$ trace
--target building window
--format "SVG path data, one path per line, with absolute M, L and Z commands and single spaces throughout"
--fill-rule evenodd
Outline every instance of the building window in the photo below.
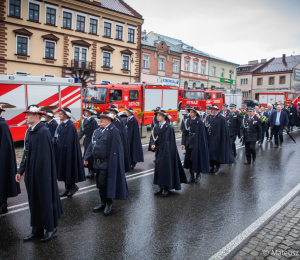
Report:
M 263 83 L 263 78 L 257 78 L 257 85 L 262 85 Z
M 80 15 L 77 15 L 77 23 L 76 30 L 79 31 L 85 32 L 85 17 Z
M 179 61 L 174 60 L 173 63 L 173 71 L 174 73 L 178 73 L 178 67 Z
M 55 59 L 55 42 L 47 41 L 45 41 L 45 58 L 51 59 Z
M 32 21 L 39 22 L 39 10 L 40 6 L 37 4 L 29 3 L 29 20 Z
M 165 64 L 165 59 L 163 58 L 159 58 L 159 69 L 160 71 L 164 71 L 165 66 L 164 62 Z
M 216 67 L 213 66 L 212 69 L 212 76 L 216 76 Z
M 9 11 L 9 16 L 21 17 L 21 0 L 10 0 Z
M 48 7 L 46 9 L 46 24 L 52 25 L 56 25 L 56 9 L 55 9 Z
M 129 28 L 128 29 L 128 42 L 130 42 L 134 43 L 134 39 L 135 29 Z
M 286 76 L 280 76 L 279 79 L 279 84 L 285 84 L 286 82 Z
M 241 79 L 241 85 L 247 85 L 248 83 L 248 78 L 243 78 L 245 79 Z
M 87 50 L 86 48 L 78 47 L 74 47 L 74 60 L 77 61 L 81 61 L 86 62 L 87 60 Z
M 17 54 L 24 55 L 28 56 L 29 55 L 28 50 L 28 39 L 29 39 L 28 37 L 18 36 L 17 37 Z
M 185 61 L 185 71 L 189 71 L 189 61 Z
M 89 33 L 93 34 L 97 34 L 98 20 L 90 18 L 90 20 Z
M 110 62 L 111 64 L 110 60 L 111 56 L 111 53 L 107 52 L 103 52 L 103 67 L 109 67 L 111 66 Z
M 229 79 L 232 79 L 232 71 L 230 69 L 229 74 Z
M 132 102 L 130 101 L 135 101 L 139 99 L 139 91 L 137 90 L 129 90 L 129 101 Z
M 72 29 L 72 13 L 64 12 L 63 13 L 63 28 Z
M 111 38 L 111 23 L 107 22 L 104 22 L 104 36 Z
M 269 85 L 274 85 L 274 77 L 269 77 Z
M 188 82 L 186 80 L 184 83 L 184 89 L 188 89 Z
M 143 54 L 143 68 L 149 68 L 149 63 L 150 55 Z
M 194 63 L 194 73 L 197 73 L 198 71 L 198 63 Z
M 221 78 L 224 78 L 225 72 L 224 68 L 221 68 Z
M 244 91 L 243 93 L 242 91 L 243 98 L 248 98 L 248 93 L 249 95 L 248 91 Z
M 202 65 L 202 74 L 205 75 L 206 66 L 203 64 Z
M 122 69 L 125 70 L 129 70 L 130 68 L 129 67 L 129 63 L 130 57 L 127 55 L 123 55 L 122 58 Z
M 123 26 L 119 25 L 116 25 L 116 34 L 115 38 L 119 40 L 123 40 Z

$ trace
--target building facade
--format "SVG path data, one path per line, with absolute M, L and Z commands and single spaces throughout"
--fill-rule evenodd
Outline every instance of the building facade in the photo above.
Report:
M 153 83 L 170 83 L 175 84 L 179 86 L 180 71 L 181 57 L 181 49 L 165 40 L 160 40 L 155 37 L 147 36 L 145 32 L 143 32 L 141 44 L 142 48 L 141 79 L 142 82 Z
M 257 69 L 253 73 L 253 77 L 252 98 L 257 99 L 259 92 L 272 91 L 279 91 L 290 90 L 295 91 L 295 86 L 300 82 L 295 79 L 295 71 L 300 70 L 300 55 L 294 56 L 286 56 L 284 53 L 283 56 L 279 58 L 273 58 Z
M 0 45 L 0 74 L 14 74 L 38 76 L 73 77 L 78 77 L 81 83 L 109 81 L 109 82 L 140 81 L 140 57 L 142 16 L 124 2 L 120 0 L 51 0 L 47 1 L 27 0 L 6 0 L 0 2 L 0 34 L 2 38 Z
M 212 90 L 215 89 L 225 90 L 228 89 L 236 89 L 236 78 L 237 72 L 236 70 L 239 65 L 231 62 L 227 61 L 221 59 L 210 55 L 209 64 L 209 82 L 208 89 Z

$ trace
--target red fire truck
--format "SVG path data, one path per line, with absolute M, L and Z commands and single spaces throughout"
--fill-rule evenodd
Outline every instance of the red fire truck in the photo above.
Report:
M 71 110 L 73 116 L 76 120 L 75 124 L 77 125 L 82 116 L 81 85 L 82 84 L 74 83 L 74 78 L 41 77 L 10 75 L 0 75 L 0 101 L 12 104 L 17 107 L 12 109 L 7 109 L 2 115 L 6 120 L 10 128 L 14 141 L 23 140 L 28 126 L 26 125 L 25 116 L 22 112 L 25 111 L 28 106 L 32 104 L 36 104 L 40 106 L 56 106 L 59 108 L 68 106 Z
M 126 108 L 130 107 L 138 112 L 134 114 L 138 119 L 140 124 L 147 125 L 151 124 L 154 116 L 154 111 L 156 107 L 160 107 L 164 109 L 172 116 L 172 120 L 176 121 L 178 114 L 177 108 L 178 100 L 178 86 L 171 84 L 166 85 L 162 84 L 138 83 L 119 83 L 115 84 L 99 83 L 93 83 L 85 88 L 83 92 L 83 107 L 91 106 L 101 112 L 106 110 L 111 105 L 116 105 L 121 112 L 124 112 Z
M 185 109 L 186 105 L 197 107 L 200 111 L 205 109 L 207 106 L 211 106 L 213 104 L 217 104 L 220 109 L 221 109 L 222 105 L 224 102 L 224 96 L 221 91 L 211 90 L 179 90 L 179 100 L 178 109 L 180 110 Z
M 294 100 L 299 97 L 299 93 L 294 92 L 290 91 L 285 91 L 279 92 L 267 91 L 269 92 L 264 92 L 256 93 L 256 98 L 261 105 L 266 107 L 268 103 L 273 104 L 276 102 L 279 103 L 287 103 Z

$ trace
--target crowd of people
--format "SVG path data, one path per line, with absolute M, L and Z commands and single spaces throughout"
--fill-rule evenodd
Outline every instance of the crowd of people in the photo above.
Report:
M 23 239 L 25 242 L 38 238 L 42 241 L 49 241 L 57 231 L 58 222 L 63 213 L 60 197 L 72 197 L 79 189 L 76 183 L 83 182 L 88 178 L 95 178 L 96 185 L 99 190 L 100 204 L 93 208 L 93 212 L 103 211 L 105 217 L 113 213 L 113 199 L 126 200 L 129 194 L 125 173 L 133 170 L 139 162 L 143 162 L 144 158 L 140 134 L 135 112 L 132 108 L 127 108 L 125 121 L 118 115 L 119 111 L 115 105 L 111 105 L 106 111 L 99 114 L 91 108 L 84 108 L 84 119 L 79 133 L 71 120 L 72 116 L 70 108 L 66 107 L 58 109 L 60 124 L 56 122 L 53 111 L 37 105 L 30 105 L 24 113 L 29 127 L 25 135 L 23 158 L 17 170 L 14 146 L 9 126 L 1 116 L 5 109 L 15 107 L 6 103 L 0 103 L 0 166 L 2 170 L 0 174 L 0 215 L 8 212 L 7 199 L 20 195 L 20 182 L 23 175 L 28 196 L 29 208 L 31 215 L 30 225 L 32 229 L 31 234 Z M 159 107 L 155 110 L 148 150 L 155 153 L 154 182 L 159 188 L 154 194 L 164 197 L 169 195 L 171 190 L 181 190 L 181 183 L 200 183 L 202 174 L 218 172 L 222 164 L 233 164 L 237 155 L 235 142 L 238 136 L 245 146 L 246 159 L 245 164 L 256 164 L 256 158 L 255 146 L 263 144 L 266 137 L 269 142 L 274 137 L 276 149 L 283 144 L 283 128 L 293 130 L 294 125 L 299 127 L 299 122 L 297 108 L 291 104 L 286 109 L 282 104 L 268 105 L 268 110 L 250 102 L 237 111 L 236 104 L 223 105 L 221 112 L 216 104 L 207 107 L 205 113 L 201 112 L 195 107 L 187 107 L 180 126 L 180 132 L 182 133 L 181 148 L 185 153 L 183 166 L 177 148 L 174 129 L 170 123 L 168 112 Z M 65 189 L 60 195 L 57 181 L 65 182 Z M 83 137 L 84 153 L 82 155 L 80 141 Z M 187 178 L 184 168 L 189 170 L 189 178 Z M 84 168 L 88 169 L 87 177 Z M 40 120 L 45 117 L 45 123 Z M 99 120 L 99 125 L 96 120 L 96 116 Z

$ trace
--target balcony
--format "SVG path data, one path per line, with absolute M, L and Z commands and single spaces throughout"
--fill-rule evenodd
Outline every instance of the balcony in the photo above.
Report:
M 75 60 L 73 59 L 71 62 L 71 68 L 75 70 L 90 71 L 92 70 L 92 63 L 94 63 L 89 61 Z

